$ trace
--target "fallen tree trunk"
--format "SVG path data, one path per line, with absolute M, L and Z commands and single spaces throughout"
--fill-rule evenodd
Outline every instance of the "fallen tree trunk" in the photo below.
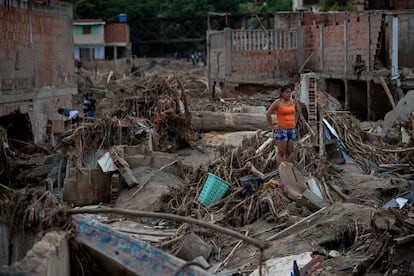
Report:
M 201 111 L 196 112 L 192 112 L 192 124 L 193 128 L 197 130 L 210 131 L 225 131 L 229 132 L 236 131 L 254 131 L 258 129 L 267 129 L 268 125 L 267 120 L 265 114 L 243 113 L 231 113 L 221 112 Z
M 69 215 L 80 214 L 100 214 L 104 213 L 117 214 L 127 216 L 149 217 L 172 220 L 174 221 L 192 224 L 200 226 L 204 228 L 240 239 L 259 248 L 259 249 L 263 250 L 269 247 L 269 244 L 268 244 L 262 240 L 252 238 L 230 229 L 222 227 L 221 226 L 188 217 L 181 216 L 173 214 L 157 212 L 141 211 L 130 210 L 117 208 L 103 208 L 97 209 L 83 208 L 81 209 L 62 209 L 57 211 L 62 211 Z M 317 211 L 320 212 L 321 210 Z

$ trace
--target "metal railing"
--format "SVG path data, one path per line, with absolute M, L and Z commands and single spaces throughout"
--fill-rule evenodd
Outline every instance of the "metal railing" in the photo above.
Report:
M 297 49 L 297 30 L 277 30 L 269 29 L 267 30 L 232 30 L 232 50 L 247 50 L 249 51 L 254 50 L 284 50 Z

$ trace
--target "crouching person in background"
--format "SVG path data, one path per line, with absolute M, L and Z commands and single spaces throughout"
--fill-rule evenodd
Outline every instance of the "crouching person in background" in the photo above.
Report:
M 71 120 L 72 126 L 72 128 L 74 128 L 78 126 L 80 117 L 79 112 L 79 111 L 71 109 L 63 108 L 59 108 L 58 111 L 58 113 L 67 117 Z

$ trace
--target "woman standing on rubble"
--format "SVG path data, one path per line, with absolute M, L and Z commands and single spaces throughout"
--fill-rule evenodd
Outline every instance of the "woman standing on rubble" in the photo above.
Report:
M 296 139 L 296 131 L 297 115 L 295 101 L 291 98 L 292 86 L 290 85 L 285 85 L 280 88 L 280 97 L 274 101 L 267 111 L 266 114 L 267 121 L 269 125 L 273 132 L 277 147 L 278 150 L 276 164 L 277 170 L 282 161 L 286 161 L 291 162 L 291 154 L 293 150 L 293 144 Z M 276 123 L 273 123 L 272 114 L 276 114 Z

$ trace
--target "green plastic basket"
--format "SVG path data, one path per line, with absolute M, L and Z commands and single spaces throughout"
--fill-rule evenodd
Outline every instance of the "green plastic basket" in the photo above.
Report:
M 198 199 L 201 204 L 207 207 L 208 206 L 221 199 L 226 193 L 230 187 L 231 185 L 219 177 L 213 174 L 209 173 L 208 172 L 208 176 Z

